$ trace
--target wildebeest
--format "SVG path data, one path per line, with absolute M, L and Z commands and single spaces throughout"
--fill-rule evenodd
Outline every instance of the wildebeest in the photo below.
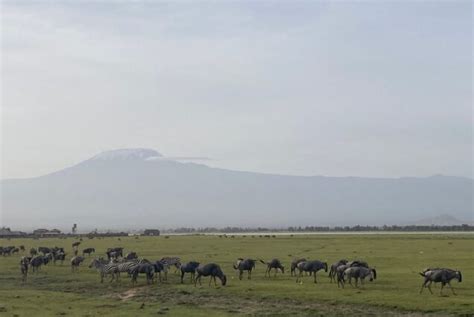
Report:
M 161 274 L 163 271 L 164 275 L 164 279 L 166 282 L 167 278 L 168 266 L 164 265 L 161 261 L 157 261 L 151 264 L 153 264 L 155 268 L 155 276 L 158 275 L 158 278 L 161 283 L 162 280 Z
M 79 242 L 76 242 L 72 243 L 72 247 L 73 249 L 77 249 L 77 247 L 82 243 L 78 241 Z
M 196 270 L 198 267 L 200 263 L 195 261 L 190 261 L 190 262 L 183 264 L 180 269 L 181 271 L 181 283 L 184 283 L 183 279 L 185 274 L 186 273 L 190 273 L 191 277 L 191 282 L 195 281 L 194 280 Z
M 30 254 L 32 257 L 36 255 L 37 255 L 38 252 L 36 248 L 31 248 L 30 250 Z
M 117 264 L 115 263 L 110 263 L 106 264 L 100 259 L 93 259 L 89 266 L 89 268 L 94 268 L 99 272 L 101 280 L 101 283 L 103 283 L 103 280 L 106 275 L 111 275 L 111 279 L 110 282 L 111 282 L 116 279 L 118 271 L 117 268 Z
M 342 265 L 344 265 L 348 263 L 348 261 L 344 259 L 342 259 L 337 262 L 331 265 L 329 272 L 330 283 L 331 282 L 336 281 L 337 268 Z
M 114 248 L 108 248 L 106 252 L 107 256 L 109 260 L 113 258 L 123 257 L 123 248 L 121 247 L 116 247 Z
M 214 280 L 215 286 L 217 286 L 216 279 L 217 276 L 221 281 L 222 286 L 225 286 L 227 281 L 226 276 L 221 269 L 220 266 L 214 263 L 210 263 L 205 265 L 197 267 L 197 275 L 195 279 L 195 287 L 198 281 L 201 286 L 201 277 L 204 276 L 210 276 L 209 286 L 211 285 L 211 281 Z
M 328 267 L 326 262 L 322 262 L 317 260 L 311 260 L 313 261 L 300 262 L 297 267 L 299 271 L 299 274 L 296 280 L 297 283 L 301 279 L 303 272 L 308 272 L 313 274 L 314 276 L 314 283 L 317 283 L 316 274 L 319 270 L 324 269 L 326 273 L 328 271 Z
M 139 273 L 144 273 L 146 277 L 147 283 L 148 284 L 152 283 L 153 282 L 154 270 L 154 265 L 149 263 L 140 263 L 132 268 L 130 274 L 131 272 L 132 279 L 132 283 L 135 284 L 137 280 Z
M 24 252 L 25 250 L 25 249 L 24 245 L 20 245 L 19 247 L 20 251 Z
M 442 283 L 440 291 L 440 295 L 442 295 L 442 291 L 445 285 L 448 284 L 453 294 L 456 295 L 456 294 L 451 284 L 450 285 L 451 280 L 456 279 L 460 282 L 462 282 L 462 275 L 460 271 L 444 268 L 438 268 L 434 269 L 428 269 L 423 272 L 418 274 L 424 277 L 424 281 L 422 285 L 420 291 L 420 295 L 426 286 L 430 291 L 432 295 L 433 293 L 431 289 L 431 283 Z
M 42 255 L 45 255 L 49 253 L 51 253 L 51 249 L 47 247 L 39 247 L 38 250 L 40 252 L 44 254 Z
M 80 265 L 85 259 L 83 256 L 74 256 L 71 260 L 71 271 L 73 272 L 77 271 Z
M 274 269 L 275 271 L 274 275 L 276 278 L 276 275 L 279 269 L 283 274 L 284 272 L 284 268 L 279 259 L 278 259 L 275 258 L 268 262 L 266 262 L 260 259 L 260 262 L 267 265 L 265 276 L 267 276 L 267 274 L 270 278 L 270 273 L 271 269 Z
M 86 253 L 89 257 L 92 253 L 95 253 L 95 248 L 85 248 L 83 251 L 83 255 L 84 257 Z
M 290 268 L 290 274 L 291 276 L 296 275 L 296 272 L 297 266 L 300 262 L 304 262 L 308 261 L 304 258 L 297 258 L 292 260 Z
M 135 252 L 131 252 L 127 254 L 126 253 L 125 259 L 128 260 L 137 259 L 138 257 L 137 253 Z
M 234 269 L 239 271 L 239 279 L 241 280 L 243 275 L 243 271 L 247 271 L 248 273 L 248 279 L 251 279 L 251 273 L 254 268 L 255 268 L 256 260 L 250 259 L 246 259 L 238 258 L 237 262 L 233 265 L 233 267 Z
M 348 279 L 349 284 L 353 286 L 352 283 L 352 278 L 355 278 L 355 287 L 358 287 L 358 282 L 360 278 L 360 280 L 362 285 L 363 285 L 366 278 L 369 277 L 369 281 L 373 281 L 377 277 L 376 270 L 373 268 L 368 268 L 364 266 L 353 266 L 345 269 L 344 274 L 344 278 L 343 282 L 344 282 Z
M 22 276 L 22 282 L 25 283 L 27 279 L 28 271 L 29 266 L 31 258 L 29 257 L 23 256 L 20 260 L 20 269 Z
M 3 247 L 2 249 L 2 253 L 4 256 L 11 255 L 13 253 L 14 253 L 18 252 L 18 248 L 15 248 L 15 246 L 6 246 L 8 247 Z
M 367 262 L 359 260 L 355 260 L 347 263 L 350 267 L 362 267 L 369 268 L 369 266 Z

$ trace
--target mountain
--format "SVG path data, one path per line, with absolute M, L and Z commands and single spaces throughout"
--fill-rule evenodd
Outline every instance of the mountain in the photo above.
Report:
M 1 206 L 3 219 L 0 224 L 23 229 L 46 227 L 70 228 L 76 222 L 80 228 L 114 228 L 236 226 L 252 226 L 285 227 L 291 225 L 320 225 L 397 224 L 444 214 L 472 222 L 473 210 L 473 179 L 445 176 L 393 178 L 331 177 L 317 176 L 289 176 L 235 171 L 213 168 L 200 164 L 172 161 L 151 149 L 125 149 L 104 152 L 74 166 L 40 177 L 28 179 L 11 179 L 1 181 Z
M 425 225 L 446 226 L 452 226 L 457 225 L 468 224 L 472 225 L 474 223 L 471 221 L 463 221 L 456 218 L 450 215 L 449 215 L 443 214 L 445 215 L 442 215 L 431 217 L 420 219 L 416 221 L 410 222 L 407 224 L 412 225 Z M 472 216 L 471 219 L 472 221 Z

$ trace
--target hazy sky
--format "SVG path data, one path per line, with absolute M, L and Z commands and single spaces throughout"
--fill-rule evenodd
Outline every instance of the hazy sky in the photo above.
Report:
M 168 156 L 212 158 L 202 163 L 232 169 L 302 175 L 355 176 L 423 176 L 437 174 L 472 176 L 472 39 L 472 5 L 470 1 L 398 2 L 326 2 L 307 1 L 216 2 L 64 1 L 2 1 L 1 40 L 2 178 L 36 176 L 71 165 L 105 150 L 134 147 L 152 148 Z

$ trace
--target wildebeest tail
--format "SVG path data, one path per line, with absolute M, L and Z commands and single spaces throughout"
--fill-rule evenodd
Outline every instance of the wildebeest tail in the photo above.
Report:
M 260 262 L 264 264 L 267 264 L 267 262 L 266 262 L 261 259 L 259 259 Z

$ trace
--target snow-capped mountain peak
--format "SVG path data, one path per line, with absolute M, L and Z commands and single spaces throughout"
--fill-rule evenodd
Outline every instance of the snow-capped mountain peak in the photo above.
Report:
M 151 158 L 155 158 L 162 157 L 160 153 L 152 149 L 140 148 L 132 148 L 130 149 L 120 149 L 107 151 L 100 153 L 92 158 L 91 160 L 147 160 Z

